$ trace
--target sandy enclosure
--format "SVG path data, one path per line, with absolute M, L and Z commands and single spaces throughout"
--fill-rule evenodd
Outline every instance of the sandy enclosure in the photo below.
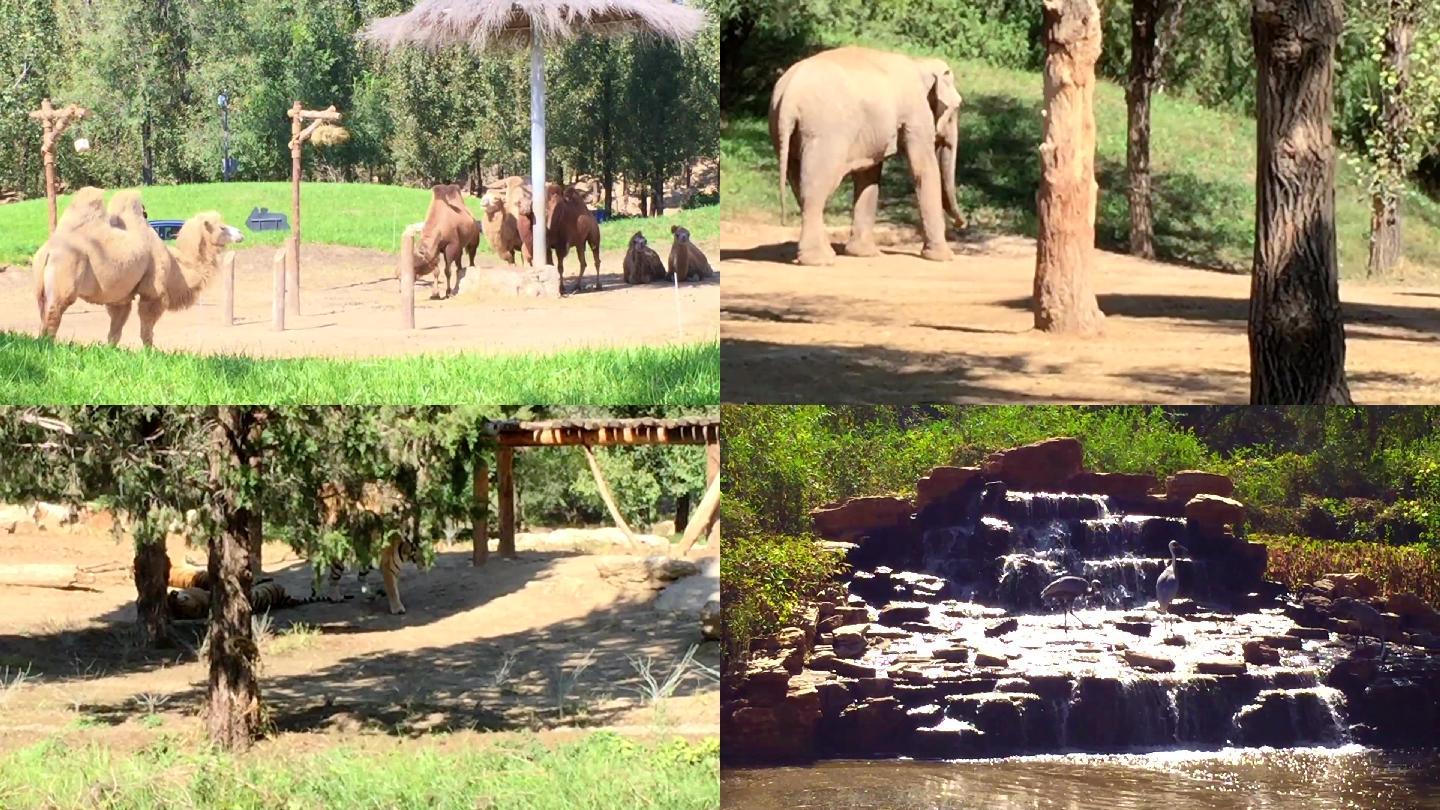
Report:
M 691 669 L 673 696 L 657 709 L 647 702 L 634 661 L 649 659 L 661 680 L 701 638 L 697 618 L 657 612 L 651 591 L 599 573 L 601 565 L 627 550 L 603 548 L 607 556 L 530 543 L 522 534 L 518 560 L 492 559 L 486 567 L 471 568 L 469 544 L 439 547 L 435 567 L 424 572 L 407 563 L 400 578 L 407 614 L 390 616 L 383 596 L 372 601 L 358 595 L 353 573 L 345 579 L 346 601 L 276 609 L 271 616 L 277 633 L 295 622 L 319 628 L 306 642 L 269 647 L 262 656 L 261 689 L 277 735 L 416 736 L 432 731 L 565 733 L 602 726 L 632 733 L 718 734 L 718 683 Z M 8 564 L 114 565 L 83 590 L 0 586 L 0 668 L 31 670 L 30 680 L 0 697 L 0 748 L 57 733 L 141 744 L 157 730 L 200 733 L 206 669 L 186 652 L 148 654 L 128 641 L 134 615 L 135 588 L 129 576 L 130 539 L 118 540 L 99 526 L 43 530 L 22 526 L 13 535 L 0 531 L 0 558 Z M 309 596 L 310 568 L 283 544 L 266 544 L 266 571 L 296 596 Z M 592 661 L 573 682 L 564 718 L 557 713 L 556 679 L 570 676 L 587 656 Z M 204 561 L 204 551 L 170 538 L 171 560 Z M 718 668 L 717 644 L 699 646 L 695 660 Z M 181 626 L 192 639 L 200 634 L 199 622 Z
M 164 350 L 285 357 L 305 356 L 360 357 L 466 352 L 496 353 L 549 352 L 585 347 L 620 347 L 714 340 L 719 332 L 719 276 L 702 283 L 681 283 L 678 294 L 669 284 L 627 286 L 622 280 L 623 251 L 602 252 L 603 290 L 595 293 L 593 267 L 586 277 L 586 293 L 561 299 L 504 297 L 467 293 L 449 300 L 430 300 L 430 281 L 422 279 L 416 285 L 416 330 L 402 330 L 395 254 L 366 249 L 305 244 L 301 259 L 301 316 L 287 316 L 287 332 L 275 332 L 271 327 L 272 246 L 237 250 L 235 326 L 222 325 L 222 294 L 217 283 L 206 289 L 193 309 L 166 313 L 156 326 L 156 346 Z M 0 267 L 0 329 L 35 335 L 39 327 L 29 267 Z M 81 301 L 66 312 L 58 337 L 65 341 L 104 342 L 110 319 L 103 307 Z M 131 315 L 120 345 L 140 346 L 138 316 Z M 501 266 L 495 257 L 481 254 L 474 273 Z M 572 289 L 578 266 L 572 255 L 566 262 L 566 289 Z M 714 244 L 700 245 L 714 262 L 719 250 Z
M 1148 261 L 1106 252 L 1097 253 L 1094 284 L 1106 319 L 1103 335 L 1083 340 L 1034 332 L 1031 310 L 1035 241 L 1015 236 L 990 236 L 957 244 L 957 260 L 943 264 L 921 260 L 914 230 L 890 228 L 881 232 L 882 255 L 872 258 L 841 257 L 830 267 L 801 267 L 793 263 L 798 228 L 727 220 L 722 227 L 720 255 L 725 284 L 722 311 L 722 394 L 725 401 L 798 402 L 891 402 L 958 401 L 1244 403 L 1249 399 L 1248 313 L 1249 277 Z M 1440 287 L 1368 284 L 1346 281 L 1340 287 L 1346 322 L 1348 381 L 1356 401 L 1367 404 L 1440 402 Z M 836 227 L 829 232 L 838 251 L 849 229 Z

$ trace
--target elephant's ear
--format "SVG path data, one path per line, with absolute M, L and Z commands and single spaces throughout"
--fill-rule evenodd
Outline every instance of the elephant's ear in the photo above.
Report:
M 932 75 L 933 82 L 929 96 L 929 100 L 935 120 L 937 133 L 945 132 L 951 124 L 953 118 L 957 113 L 963 99 L 955 88 L 953 73 L 946 67 L 942 70 L 936 70 Z

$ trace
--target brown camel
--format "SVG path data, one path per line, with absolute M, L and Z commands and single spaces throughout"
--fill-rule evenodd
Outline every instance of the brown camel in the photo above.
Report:
M 564 296 L 563 273 L 563 262 L 566 254 L 573 247 L 581 266 L 574 292 L 579 293 L 583 287 L 583 278 L 587 267 L 583 247 L 589 243 L 596 267 L 596 291 L 602 289 L 600 275 L 601 271 L 600 246 L 601 239 L 598 224 L 584 200 L 583 192 L 572 188 L 564 188 L 551 182 L 546 189 L 547 234 L 547 261 L 553 254 L 558 273 L 560 294 Z
M 642 232 L 637 232 L 631 237 L 623 264 L 623 280 L 628 284 L 643 284 L 661 280 L 666 277 L 666 268 L 658 254 L 650 247 Z
M 482 227 L 492 251 L 498 256 L 502 257 L 507 264 L 515 264 L 515 252 L 520 251 L 525 262 L 530 264 L 530 249 L 522 240 L 517 217 L 507 209 L 504 197 L 495 190 L 488 190 L 481 201 L 485 213 L 482 222 Z
M 143 345 L 152 346 L 154 325 L 164 311 L 189 308 L 217 271 L 222 247 L 244 240 L 240 231 L 224 224 L 217 212 L 205 212 L 192 217 L 181 229 L 173 248 L 165 245 L 148 225 L 138 194 L 130 190 L 117 193 L 106 211 L 101 190 L 89 187 L 77 192 L 56 230 L 31 260 L 42 336 L 55 337 L 65 311 L 78 299 L 106 306 L 111 322 L 108 341 L 115 345 L 138 297 Z
M 436 284 L 441 283 L 440 267 L 443 260 L 444 287 L 435 289 L 430 298 L 446 298 L 458 293 L 464 267 L 463 256 L 468 253 L 471 268 L 475 266 L 475 254 L 479 244 L 480 228 L 462 198 L 457 184 L 443 184 L 432 187 L 433 196 L 421 233 L 421 239 L 416 248 L 416 276 L 423 276 L 434 272 Z M 453 283 L 451 275 L 452 266 L 454 270 Z
M 682 281 L 697 280 L 704 280 L 710 277 L 712 270 L 707 259 L 697 246 L 691 241 L 689 230 L 677 225 L 671 228 L 674 239 L 669 257 L 668 269 L 669 275 Z

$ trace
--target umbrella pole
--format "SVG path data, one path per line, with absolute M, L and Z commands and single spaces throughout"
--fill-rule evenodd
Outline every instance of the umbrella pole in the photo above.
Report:
M 540 267 L 549 266 L 549 255 L 547 250 L 548 222 L 546 203 L 546 89 L 544 67 L 544 44 L 538 27 L 532 29 L 531 66 L 531 163 L 533 208 L 536 218 L 536 226 L 533 230 L 533 254 Z M 561 284 L 563 294 L 563 278 Z

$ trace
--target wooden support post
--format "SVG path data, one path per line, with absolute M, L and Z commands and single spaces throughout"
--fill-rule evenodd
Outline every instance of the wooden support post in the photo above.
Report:
M 232 252 L 226 252 L 222 259 L 222 268 L 223 314 L 224 324 L 229 327 L 234 325 L 235 281 L 235 274 L 236 254 Z
M 301 234 L 301 161 L 303 142 L 300 137 L 303 126 L 302 121 L 303 106 L 296 100 L 290 112 L 292 120 L 292 139 L 290 143 L 292 166 L 292 231 L 287 245 L 290 257 L 287 269 L 288 276 L 286 281 L 287 305 L 297 316 L 300 312 L 299 287 L 299 250 Z
M 514 449 L 509 447 L 500 447 L 497 453 L 498 474 L 497 483 L 499 491 L 500 525 L 498 553 L 507 558 L 515 558 L 515 492 L 513 472 L 514 458 Z
M 272 324 L 275 331 L 285 331 L 286 268 L 289 250 L 288 245 L 277 250 L 273 262 Z
M 592 450 L 588 445 L 580 445 L 587 459 L 601 497 L 617 526 L 625 537 L 631 547 L 639 546 L 633 532 L 621 513 L 610 489 L 604 477 Z
M 401 298 L 401 311 L 402 329 L 411 330 L 415 329 L 414 291 L 414 244 L 415 236 L 413 227 L 407 227 L 402 236 L 399 274 Z
M 679 552 L 682 556 L 688 554 L 695 543 L 702 534 L 708 534 L 711 527 L 718 517 L 718 508 L 720 497 L 720 483 L 717 476 L 709 485 L 698 506 L 694 519 L 682 538 L 679 545 Z
M 473 545 L 472 552 L 472 566 L 484 566 L 488 560 L 489 476 L 488 464 L 482 459 L 476 458 L 473 480 L 472 528 Z
M 46 185 L 48 216 L 48 230 L 52 235 L 58 222 L 57 201 L 57 182 L 55 149 L 58 138 L 71 123 L 82 119 L 89 115 L 88 109 L 71 104 L 57 110 L 48 97 L 42 100 L 40 109 L 29 113 L 30 117 L 40 122 L 43 134 L 41 147 Z
M 706 476 L 707 486 L 719 481 L 721 461 L 720 445 L 718 439 L 707 443 L 707 472 Z M 717 512 L 716 518 L 712 521 L 708 540 L 718 548 L 720 525 Z

